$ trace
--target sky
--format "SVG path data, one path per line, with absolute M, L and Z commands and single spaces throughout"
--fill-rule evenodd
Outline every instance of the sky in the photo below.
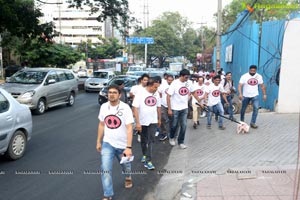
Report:
M 183 17 L 187 17 L 189 21 L 194 22 L 194 28 L 200 27 L 202 25 L 199 23 L 205 23 L 204 25 L 211 27 L 216 27 L 216 22 L 213 16 L 217 12 L 218 6 L 218 0 L 129 0 L 129 7 L 132 12 L 134 12 L 134 16 L 143 20 L 144 2 L 148 1 L 149 15 L 149 21 L 153 20 L 159 16 L 164 12 L 168 11 L 173 12 L 178 11 Z M 222 0 L 222 6 L 223 8 L 233 0 Z

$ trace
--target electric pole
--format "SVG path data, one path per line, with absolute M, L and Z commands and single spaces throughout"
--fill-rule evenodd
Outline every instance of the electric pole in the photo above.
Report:
M 220 64 L 220 60 L 221 44 L 221 32 L 222 16 L 222 0 L 218 0 L 218 7 L 217 24 L 217 38 L 216 55 L 216 71 L 219 71 L 221 67 Z

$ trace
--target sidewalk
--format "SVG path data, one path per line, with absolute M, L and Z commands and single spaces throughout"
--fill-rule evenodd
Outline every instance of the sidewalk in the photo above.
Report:
M 293 200 L 293 190 L 294 190 L 297 154 L 299 125 L 299 114 L 279 114 L 270 112 L 268 113 L 259 113 L 257 121 L 259 129 L 251 129 L 248 134 L 242 134 L 238 135 L 236 132 L 236 124 L 224 119 L 225 130 L 218 130 L 217 122 L 213 121 L 211 130 L 206 129 L 206 118 L 201 118 L 200 125 L 196 130 L 192 128 L 192 121 L 188 119 L 188 125 L 185 142 L 188 148 L 184 150 L 179 149 L 178 146 L 173 147 L 167 164 L 164 170 L 159 170 L 163 175 L 153 194 L 148 194 L 145 199 L 166 200 L 180 199 L 211 200 L 245 200 L 256 199 L 265 200 L 269 199 L 276 200 Z M 251 115 L 247 113 L 245 122 L 249 123 Z M 169 145 L 167 141 L 165 145 Z

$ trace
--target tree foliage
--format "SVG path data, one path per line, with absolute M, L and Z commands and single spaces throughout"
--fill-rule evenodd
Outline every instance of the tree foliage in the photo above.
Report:
M 247 0 L 243 1 L 237 0 L 232 0 L 232 2 L 226 6 L 223 10 L 222 15 L 222 32 L 224 32 L 236 21 L 238 14 L 242 12 L 246 9 L 244 5 L 249 5 L 250 7 L 253 3 L 253 0 Z M 289 13 L 293 11 L 293 10 L 285 8 L 255 8 L 255 4 L 252 6 L 254 7 L 254 11 L 251 15 L 251 19 L 257 21 L 258 23 L 262 23 L 264 21 L 286 19 Z M 254 3 L 258 4 L 263 5 L 261 4 L 268 5 L 276 5 L 280 4 L 285 5 L 292 4 L 296 4 L 296 0 L 259 0 Z
M 97 45 L 97 46 L 92 45 L 91 41 L 86 42 L 82 42 L 78 47 L 78 51 L 85 54 L 87 57 L 85 58 L 100 59 L 111 59 L 113 58 L 122 56 L 122 54 L 123 46 L 120 45 L 118 40 L 114 38 L 107 38 L 109 39 L 104 38 L 100 38 L 101 40 L 101 45 Z
M 186 19 L 187 18 L 181 16 L 178 12 L 164 12 L 161 16 L 154 20 L 151 26 L 145 29 L 135 33 L 134 36 L 141 37 L 154 37 L 154 44 L 148 44 L 148 58 L 150 63 L 158 59 L 160 66 L 165 66 L 164 62 L 170 58 L 178 56 L 183 56 L 192 62 L 196 61 L 196 54 L 201 52 L 204 50 L 201 45 L 203 40 L 204 47 L 211 47 L 215 45 L 215 31 L 206 27 L 201 30 L 194 30 L 191 25 L 193 24 Z M 131 52 L 142 57 L 144 54 L 144 45 L 137 44 L 130 45 Z M 201 32 L 202 30 L 206 37 L 200 37 Z
M 3 34 L 8 33 L 5 35 L 11 36 L 15 36 L 22 39 L 26 41 L 41 35 L 43 32 L 48 38 L 52 38 L 53 28 L 52 23 L 43 24 L 39 24 L 39 18 L 43 15 L 39 9 L 34 9 L 34 0 L 0 0 L 0 29 L 0 33 Z M 4 43 L 5 45 L 5 37 L 3 37 Z
M 130 13 L 129 7 L 128 0 L 69 0 L 70 6 L 70 7 L 74 7 L 79 8 L 83 5 L 88 5 L 86 6 L 92 7 L 91 8 L 92 13 L 99 13 L 97 20 L 100 22 L 104 22 L 108 17 L 111 21 L 114 28 L 115 26 L 120 31 L 124 38 L 125 37 L 129 35 L 128 31 L 130 28 L 134 28 L 136 30 L 140 29 L 140 22 L 135 18 L 130 16 L 131 12 Z
M 81 59 L 82 59 L 82 54 L 68 46 L 59 44 L 56 44 L 41 42 L 37 39 L 33 40 L 32 41 L 31 46 L 27 47 L 24 51 L 22 55 L 24 60 L 27 60 L 30 66 L 33 67 L 58 67 L 65 68 L 70 64 L 74 63 Z

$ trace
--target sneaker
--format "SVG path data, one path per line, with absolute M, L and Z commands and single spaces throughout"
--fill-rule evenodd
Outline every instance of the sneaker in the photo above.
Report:
M 193 125 L 194 130 L 195 129 L 197 129 L 197 124 L 195 122 Z
M 174 138 L 170 138 L 169 141 L 169 142 L 171 146 L 175 146 L 176 142 L 175 144 L 175 139 Z
M 137 136 L 137 140 L 140 144 L 141 140 L 141 137 L 139 133 Z
M 159 134 L 159 131 L 156 131 L 155 136 L 156 138 Z
M 211 125 L 207 125 L 207 129 L 211 129 Z
M 255 129 L 259 127 L 255 124 L 251 123 L 250 125 L 252 129 L 253 127 Z
M 220 131 L 221 130 L 225 130 L 225 127 L 223 126 L 219 126 Z
M 146 157 L 147 156 L 143 155 L 141 161 L 143 163 L 147 162 L 146 161 Z
M 168 138 L 166 134 L 163 134 L 161 135 L 159 140 L 162 141 L 166 140 Z
M 150 170 L 154 170 L 155 168 L 151 161 L 147 162 L 144 163 L 144 167 L 145 167 Z
M 182 149 L 186 149 L 188 147 L 184 144 L 181 144 L 178 146 Z

